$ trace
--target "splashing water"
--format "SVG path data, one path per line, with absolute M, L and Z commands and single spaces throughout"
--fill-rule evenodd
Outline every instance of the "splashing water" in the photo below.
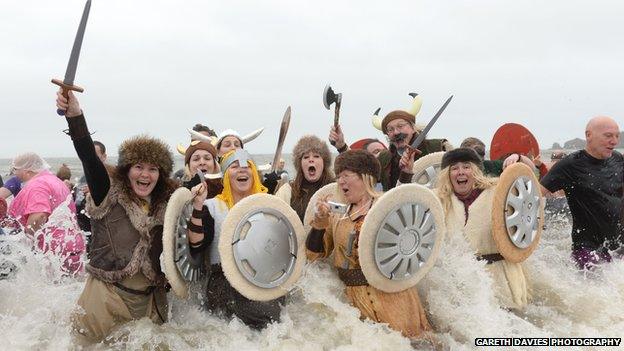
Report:
M 32 244 L 25 241 L 22 234 L 0 237 L 0 260 L 14 264 L 18 269 L 0 281 L 0 326 L 3 349 L 28 350 L 36 349 L 55 350 L 82 349 L 104 350 L 108 349 L 125 350 L 188 350 L 192 349 L 215 350 L 411 350 L 410 341 L 384 325 L 360 320 L 358 311 L 349 305 L 343 292 L 343 286 L 328 263 L 315 263 L 307 266 L 303 276 L 282 312 L 281 320 L 262 331 L 251 330 L 238 320 L 227 320 L 206 313 L 193 297 L 190 301 L 181 301 L 170 294 L 171 313 L 169 323 L 157 326 L 146 319 L 130 322 L 113 332 L 105 343 L 83 347 L 73 343 L 69 319 L 84 285 L 84 276 L 73 278 L 63 276 L 60 261 L 51 259 L 50 255 L 31 250 Z M 570 223 L 564 219 L 551 226 L 544 233 L 539 247 L 526 263 L 532 285 L 533 300 L 523 312 L 513 313 L 500 308 L 494 295 L 492 278 L 485 272 L 483 262 L 476 261 L 467 243 L 463 239 L 449 238 L 436 265 L 419 284 L 422 299 L 436 332 L 435 337 L 445 349 L 474 349 L 474 337 L 619 337 L 624 334 L 624 262 L 618 261 L 603 266 L 591 273 L 579 272 L 569 258 L 570 252 Z

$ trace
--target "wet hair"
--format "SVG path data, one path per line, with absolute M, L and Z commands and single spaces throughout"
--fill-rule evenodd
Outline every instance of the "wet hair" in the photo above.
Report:
M 103 154 L 106 154 L 106 149 L 105 145 L 101 142 L 96 140 L 93 141 L 94 146 L 98 146 L 101 150 Z

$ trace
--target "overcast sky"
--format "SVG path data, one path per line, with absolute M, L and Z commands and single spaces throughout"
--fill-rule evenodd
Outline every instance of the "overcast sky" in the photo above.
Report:
M 171 145 L 188 141 L 187 128 L 200 121 L 218 131 L 231 127 L 243 133 L 265 126 L 265 133 L 246 148 L 253 153 L 273 153 L 285 107 L 291 104 L 293 115 L 284 151 L 290 152 L 298 137 L 310 133 L 326 138 L 334 114 L 322 106 L 322 90 L 328 82 L 343 95 L 341 119 L 348 142 L 364 137 L 383 137 L 370 124 L 371 113 L 380 106 L 383 114 L 410 105 L 409 92 L 418 92 L 423 98 L 423 107 L 416 119 L 425 124 L 449 95 L 454 94 L 453 101 L 430 133 L 431 137 L 446 137 L 457 146 L 465 136 L 477 136 L 489 144 L 494 131 L 505 122 L 522 123 L 534 132 L 542 148 L 582 135 L 587 118 L 599 114 L 610 115 L 622 124 L 624 113 L 624 40 L 624 4 L 620 1 L 439 1 L 299 1 L 93 0 L 75 83 L 86 89 L 79 97 L 91 131 L 114 152 L 122 140 L 144 132 L 164 139 Z M 45 0 L 15 1 L 1 0 L 0 17 L 2 119 L 0 157 L 9 158 L 26 151 L 35 151 L 44 156 L 74 156 L 71 140 L 61 132 L 67 123 L 54 112 L 55 87 L 49 81 L 54 77 L 62 79 L 84 3 L 78 0 Z

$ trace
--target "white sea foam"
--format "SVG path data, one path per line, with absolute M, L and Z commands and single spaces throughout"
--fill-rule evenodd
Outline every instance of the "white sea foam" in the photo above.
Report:
M 438 263 L 418 286 L 436 332 L 435 337 L 448 349 L 474 349 L 474 337 L 621 337 L 624 333 L 624 262 L 620 261 L 604 266 L 589 275 L 579 272 L 570 260 L 569 222 L 560 221 L 544 232 L 540 246 L 526 263 L 533 287 L 533 302 L 522 312 L 517 314 L 500 309 L 494 296 L 492 279 L 485 272 L 483 262 L 476 261 L 466 242 L 457 238 L 448 240 Z M 308 266 L 282 313 L 281 320 L 260 332 L 251 330 L 238 320 L 226 320 L 206 313 L 197 302 L 181 301 L 170 295 L 170 321 L 161 327 L 145 319 L 125 324 L 113 333 L 105 343 L 87 347 L 86 349 L 150 350 L 154 349 L 187 350 L 195 349 L 210 350 L 410 350 L 410 341 L 386 326 L 359 319 L 358 311 L 347 303 L 343 290 L 343 286 L 328 263 L 315 263 Z M 82 290 L 84 278 L 62 278 L 59 265 L 45 255 L 33 252 L 21 234 L 2 237 L 2 247 L 11 246 L 1 257 L 18 266 L 17 272 L 7 279 L 0 280 L 0 331 L 3 349 L 28 350 L 65 350 L 82 348 L 73 343 L 69 317 Z

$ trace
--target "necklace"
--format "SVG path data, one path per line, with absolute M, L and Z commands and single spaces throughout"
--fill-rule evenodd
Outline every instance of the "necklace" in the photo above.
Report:
M 356 216 L 359 215 L 363 210 L 367 210 L 370 209 L 370 205 L 372 201 L 372 199 L 370 199 L 365 203 L 357 210 L 352 213 L 347 212 L 347 213 L 340 218 L 340 220 L 348 218 L 351 219 L 355 216 L 355 218 L 359 218 Z

